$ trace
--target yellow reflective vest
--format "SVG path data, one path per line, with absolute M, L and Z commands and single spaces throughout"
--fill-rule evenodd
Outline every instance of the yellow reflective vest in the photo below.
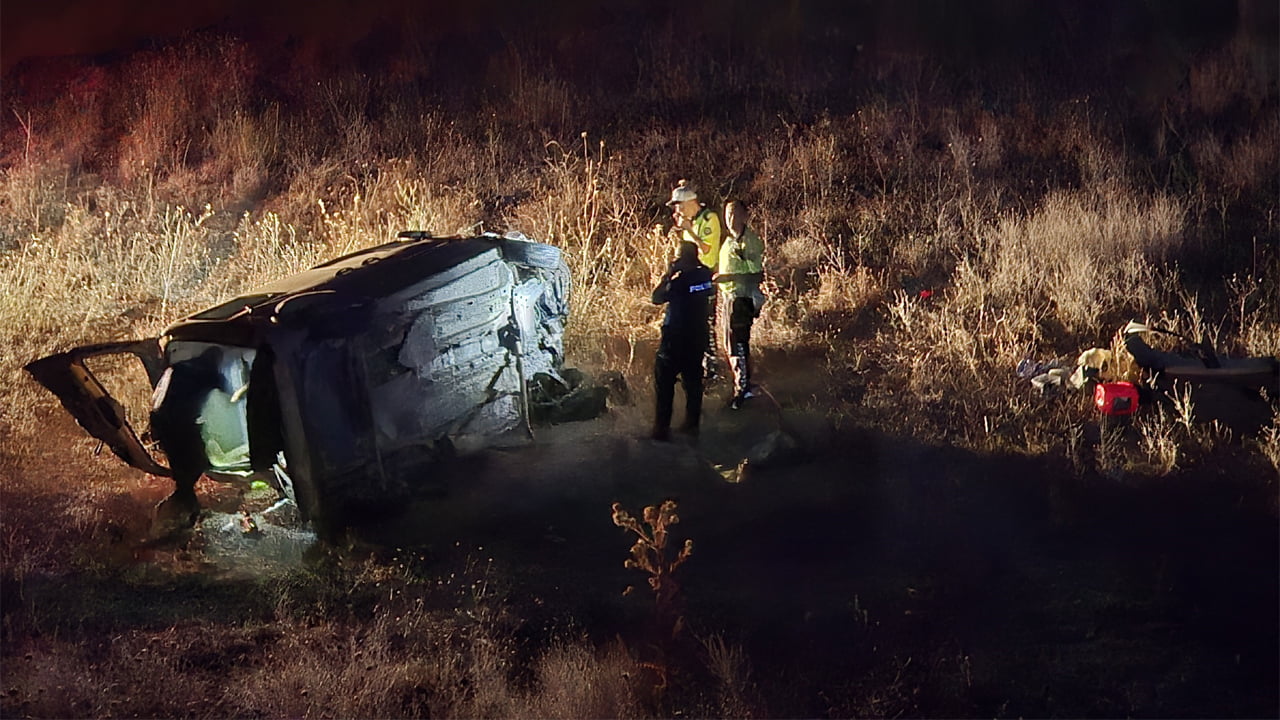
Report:
M 716 212 L 704 206 L 692 219 L 693 231 L 683 230 L 681 240 L 695 242 L 699 247 L 699 259 L 702 264 L 713 271 L 717 268 L 723 231 L 720 218 Z
M 729 295 L 735 297 L 752 297 L 761 280 L 763 271 L 763 241 L 750 227 L 746 227 L 738 236 L 730 236 L 725 239 L 720 249 L 718 269 L 718 274 L 722 276 L 730 276 L 721 281 L 722 289 Z

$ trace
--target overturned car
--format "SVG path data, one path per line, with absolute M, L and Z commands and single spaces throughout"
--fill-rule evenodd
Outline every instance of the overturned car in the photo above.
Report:
M 439 238 L 413 230 L 386 244 L 352 253 L 185 318 L 167 328 L 160 338 L 85 346 L 28 363 L 28 373 L 56 395 L 80 424 L 129 464 L 146 472 L 174 478 L 175 493 L 166 503 L 193 521 L 198 510 L 193 487 L 200 476 L 264 479 L 321 528 L 337 528 L 356 520 L 366 511 L 393 506 L 426 477 L 439 454 L 462 442 L 478 442 L 528 427 L 530 380 L 561 377 L 571 279 L 559 249 L 518 235 Z M 140 359 L 154 390 L 149 432 L 169 462 L 160 464 L 127 421 L 125 412 L 84 363 L 88 357 L 128 353 Z

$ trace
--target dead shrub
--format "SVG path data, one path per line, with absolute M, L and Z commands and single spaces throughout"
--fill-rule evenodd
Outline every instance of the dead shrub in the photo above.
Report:
M 1280 412 L 1273 417 L 1271 425 L 1263 429 L 1256 441 L 1258 448 L 1276 471 L 1276 480 L 1280 480 Z
M 816 310 L 856 310 L 877 301 L 883 293 L 884 282 L 865 266 L 851 267 L 841 255 L 826 262 L 818 271 L 818 285 L 813 297 L 812 304 Z
M 582 643 L 554 645 L 536 661 L 536 685 L 516 714 L 529 717 L 564 718 L 632 718 L 645 716 L 635 690 L 635 679 L 640 668 L 620 642 L 612 644 L 601 650 L 595 650 Z
M 720 716 L 740 718 L 766 717 L 767 713 L 761 711 L 760 702 L 750 682 L 752 671 L 750 662 L 741 646 L 726 642 L 722 635 L 712 635 L 699 639 L 706 654 L 707 666 L 716 680 Z
M 1232 103 L 1241 102 L 1251 111 L 1255 111 L 1269 94 L 1266 84 L 1266 74 L 1258 71 L 1247 39 L 1242 33 L 1224 47 L 1213 52 L 1206 54 L 1190 65 L 1188 73 L 1188 95 L 1190 108 L 1206 116 L 1218 115 L 1229 108 Z
M 989 299 L 998 307 L 1022 306 L 1038 310 L 1035 314 L 1051 314 L 1071 332 L 1097 331 L 1100 318 L 1108 318 L 1127 307 L 1155 305 L 1154 289 L 1158 265 L 1178 248 L 1183 232 L 1183 209 L 1175 199 L 1161 195 L 1146 201 L 1120 191 L 1102 195 L 1050 194 L 1036 212 L 1024 219 L 1008 217 L 992 228 L 979 261 L 957 277 L 953 302 L 961 306 L 982 306 L 982 299 Z
M 612 519 L 614 524 L 627 530 L 636 537 L 630 551 L 630 556 L 625 562 L 626 567 L 640 570 L 648 575 L 648 584 L 654 595 L 658 624 L 657 632 L 672 638 L 680 634 L 685 620 L 682 616 L 680 586 L 674 574 L 693 555 L 693 541 L 687 538 L 677 552 L 668 548 L 671 527 L 679 522 L 676 501 L 667 500 L 659 505 L 645 507 L 641 519 L 633 518 L 618 502 L 612 505 Z
M 1269 122 L 1237 140 L 1224 150 L 1220 159 L 1222 181 L 1230 188 L 1245 191 L 1265 191 L 1280 173 L 1280 119 L 1272 115 Z

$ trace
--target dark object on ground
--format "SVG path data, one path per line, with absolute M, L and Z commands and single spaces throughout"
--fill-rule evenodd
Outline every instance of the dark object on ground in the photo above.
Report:
M 1195 418 L 1199 422 L 1219 421 L 1238 432 L 1252 435 L 1269 422 L 1274 411 L 1273 407 L 1280 399 L 1280 361 L 1273 357 L 1229 358 L 1219 356 L 1206 341 L 1194 342 L 1175 333 L 1131 322 L 1123 331 L 1125 347 L 1139 366 L 1156 374 L 1153 385 L 1157 392 L 1164 395 L 1177 394 L 1181 385 L 1189 392 Z M 1155 350 L 1143 340 L 1140 333 L 1149 331 L 1173 335 L 1186 341 L 1190 349 L 1188 354 Z
M 528 418 L 528 382 L 537 375 L 562 381 L 562 335 L 569 308 L 570 275 L 558 249 L 517 235 L 438 239 L 421 232 L 406 232 L 393 242 L 353 253 L 186 318 L 166 329 L 161 338 L 81 347 L 30 363 L 26 369 L 57 396 L 82 426 L 132 466 L 163 477 L 189 474 L 186 469 L 158 464 L 129 425 L 123 408 L 84 365 L 88 357 L 130 353 L 142 362 L 155 393 L 152 434 L 171 461 L 221 479 L 265 478 L 321 528 L 337 529 L 358 519 L 362 513 L 395 507 L 429 471 L 433 459 L 460 444 L 473 447 L 521 426 Z
M 1280 382 L 1280 362 L 1272 357 L 1236 358 L 1217 357 L 1216 353 L 1205 356 L 1193 356 L 1156 350 L 1150 347 L 1141 337 L 1138 331 L 1129 331 L 1125 337 L 1125 346 L 1137 364 L 1145 369 L 1160 372 L 1163 377 L 1171 381 L 1180 380 L 1197 383 L 1209 383 L 1226 384 L 1249 388 L 1268 388 L 1274 392 Z M 1199 343 L 1200 353 L 1204 352 L 1204 343 Z
M 529 387 L 530 402 L 529 413 L 532 422 L 539 424 L 551 424 L 589 420 L 597 417 L 605 411 L 610 392 L 607 386 L 590 383 L 584 373 L 575 369 L 565 369 L 559 378 L 547 373 L 539 373 L 532 378 Z
M 597 378 L 597 382 L 608 389 L 610 402 L 617 406 L 629 406 L 633 404 L 630 388 L 623 374 L 616 370 L 609 370 L 600 373 Z

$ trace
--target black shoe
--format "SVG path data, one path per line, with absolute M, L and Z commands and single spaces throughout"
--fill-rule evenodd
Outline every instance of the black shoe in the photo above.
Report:
M 744 406 L 748 400 L 756 396 L 756 394 L 749 389 L 747 389 L 735 394 L 732 398 L 729 404 L 731 409 L 737 410 Z
M 680 427 L 679 431 L 684 434 L 694 437 L 698 436 L 700 432 L 700 427 L 696 424 L 685 423 Z
M 650 436 L 654 441 L 666 442 L 670 440 L 670 432 L 669 428 L 663 427 L 655 427 L 652 431 Z

